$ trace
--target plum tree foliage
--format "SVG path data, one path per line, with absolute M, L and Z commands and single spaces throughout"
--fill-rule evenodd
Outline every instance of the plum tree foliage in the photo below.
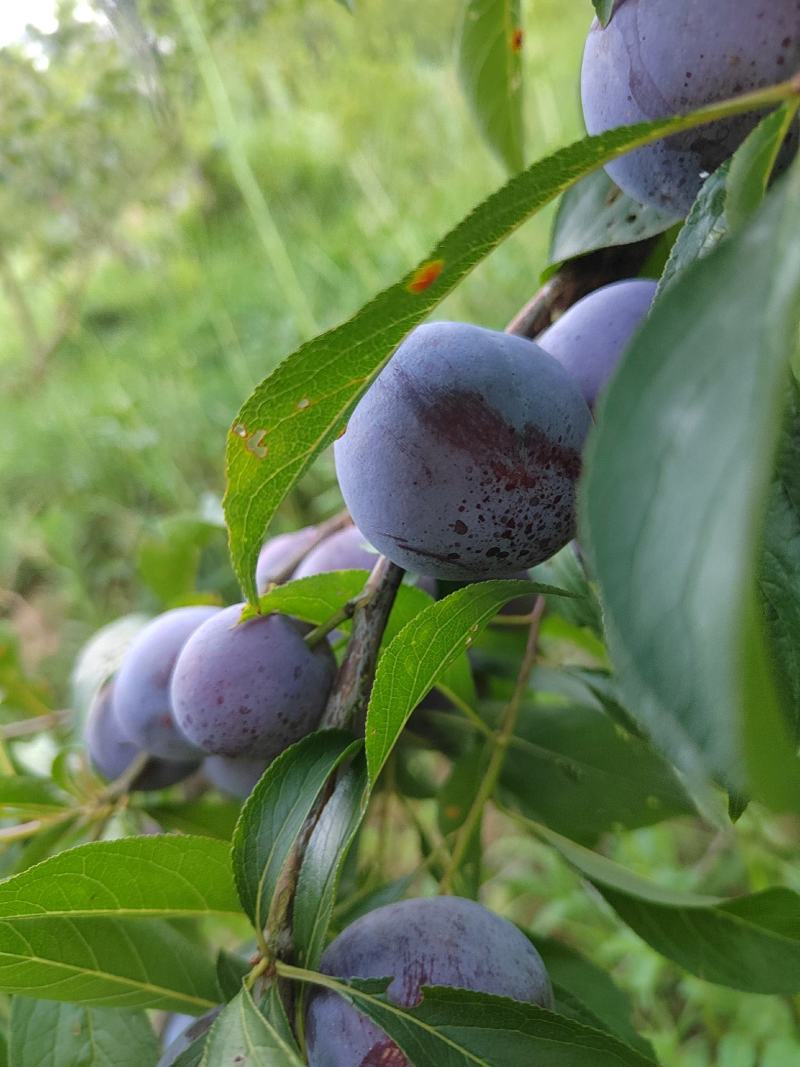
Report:
M 793 161 L 800 107 L 800 0 L 595 0 L 580 76 L 588 136 L 523 170 L 469 214 L 416 266 L 347 321 L 304 344 L 262 382 L 230 422 L 225 506 L 232 560 L 247 602 L 224 606 L 224 597 L 174 595 L 185 583 L 171 583 L 165 611 L 100 633 L 86 646 L 75 672 L 75 743 L 66 741 L 47 776 L 31 770 L 72 725 L 43 705 L 8 645 L 0 647 L 0 686 L 17 700 L 21 721 L 2 724 L 0 762 L 0 991 L 13 1063 L 75 1067 L 658 1067 L 659 1055 L 631 1021 L 644 1019 L 607 975 L 573 948 L 581 927 L 551 895 L 565 864 L 591 887 L 586 907 L 605 901 L 587 943 L 626 925 L 674 966 L 708 983 L 770 996 L 800 995 L 799 897 L 792 879 L 751 893 L 741 859 L 716 865 L 751 803 L 760 822 L 800 811 L 800 162 Z M 557 226 L 571 221 L 571 260 L 533 265 L 540 287 L 504 331 L 453 321 L 424 321 L 472 268 L 535 213 L 565 192 Z M 460 71 L 480 127 L 516 172 L 521 155 L 523 8 L 465 0 Z M 231 109 L 213 61 L 214 34 L 268 17 L 270 5 L 105 4 L 119 37 L 146 51 L 183 57 L 188 92 L 203 81 L 216 112 Z M 609 842 L 678 815 L 713 844 L 680 875 L 681 893 L 625 869 L 610 858 Z M 331 446 L 337 485 L 310 508 L 298 493 L 296 529 L 267 537 L 268 520 L 314 458 Z M 0 57 L 0 84 L 10 62 L 25 69 L 18 90 L 28 100 L 58 82 L 58 64 L 76 60 L 65 40 L 54 52 L 54 83 L 17 55 Z M 31 197 L 77 164 L 55 141 Z M 531 897 L 515 867 L 529 846 L 542 882 Z M 258 182 L 244 154 L 234 176 L 245 197 L 259 198 Z M 13 152 L 7 181 L 18 183 L 29 164 Z M 595 206 L 591 235 L 581 235 L 587 203 Z M 91 50 L 109 77 L 119 66 Z

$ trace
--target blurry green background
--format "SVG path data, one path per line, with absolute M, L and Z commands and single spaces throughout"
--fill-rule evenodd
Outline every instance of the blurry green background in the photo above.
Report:
M 453 58 L 459 3 L 366 0 L 354 16 L 334 0 L 227 3 L 180 0 L 134 5 L 125 0 L 114 8 L 115 38 L 106 22 L 74 21 L 64 4 L 59 31 L 0 51 L 0 373 L 0 492 L 5 503 L 0 536 L 0 587 L 20 594 L 40 614 L 37 647 L 49 657 L 42 668 L 58 679 L 78 645 L 97 624 L 133 606 L 154 607 L 137 574 L 137 553 L 159 516 L 196 512 L 222 493 L 224 435 L 240 403 L 276 363 L 303 340 L 351 315 L 366 299 L 407 271 L 447 229 L 506 178 L 479 136 L 460 90 Z M 530 160 L 579 134 L 577 72 L 588 13 L 578 5 L 568 18 L 559 0 L 536 0 L 527 11 L 526 76 Z M 533 292 L 546 259 L 548 220 L 540 218 L 499 251 L 441 310 L 440 314 L 500 327 Z M 324 463 L 283 512 L 288 523 L 338 507 Z
M 225 432 L 245 395 L 298 343 L 350 315 L 371 295 L 406 272 L 450 226 L 506 178 L 480 138 L 458 85 L 453 52 L 461 4 L 453 0 L 361 0 L 354 16 L 334 0 L 140 0 L 88 7 L 61 4 L 58 28 L 0 49 L 0 494 L 0 612 L 19 638 L 28 669 L 51 685 L 51 701 L 63 701 L 74 651 L 100 624 L 132 609 L 157 610 L 191 591 L 235 599 L 219 517 Z M 789 1067 L 800 1062 L 797 1001 L 739 995 L 681 975 L 628 933 L 555 856 L 512 831 L 489 848 L 487 901 L 542 933 L 555 933 L 585 950 L 634 995 L 639 1027 L 652 1038 L 666 1067 Z M 796 824 L 763 821 L 751 810 L 741 822 L 739 849 L 688 822 L 608 838 L 606 852 L 668 885 L 730 892 L 778 881 L 798 888 Z M 531 161 L 581 134 L 576 75 L 590 12 L 589 1 L 529 0 L 524 6 L 527 157 Z M 551 214 L 547 211 L 508 242 L 443 305 L 439 314 L 500 328 L 534 291 L 545 263 Z M 327 515 L 340 507 L 328 462 L 310 474 L 281 512 L 280 524 L 287 527 Z

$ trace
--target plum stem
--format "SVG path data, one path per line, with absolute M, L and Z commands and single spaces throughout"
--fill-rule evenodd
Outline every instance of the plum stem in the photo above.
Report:
M 354 607 L 352 634 L 332 692 L 322 718 L 322 726 L 328 728 L 345 728 L 354 724 L 366 713 L 380 647 L 388 618 L 404 575 L 404 570 L 381 555 L 377 561 Z
M 405 571 L 381 555 L 377 561 L 362 591 L 353 601 L 353 625 L 351 638 L 321 721 L 321 728 L 349 728 L 366 713 L 381 642 L 388 618 Z M 263 936 L 258 939 L 264 956 L 264 967 L 259 973 L 269 975 L 278 960 L 292 957 L 292 914 L 294 897 L 305 852 L 310 838 L 333 791 L 337 776 L 336 771 L 327 782 L 304 824 L 283 867 L 274 894 Z
M 440 892 L 444 894 L 451 893 L 454 879 L 462 864 L 474 835 L 479 831 L 485 805 L 493 794 L 503 766 L 507 750 L 513 738 L 523 697 L 528 688 L 530 677 L 537 659 L 540 626 L 545 607 L 545 599 L 538 596 L 531 614 L 526 648 L 512 695 L 505 710 L 499 730 L 491 741 L 492 751 L 487 768 L 469 811 L 456 836 L 447 868 L 440 884 Z

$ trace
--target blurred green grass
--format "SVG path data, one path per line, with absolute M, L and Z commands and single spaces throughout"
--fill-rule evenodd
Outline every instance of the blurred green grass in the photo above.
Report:
M 204 493 L 222 494 L 224 433 L 251 388 L 304 338 L 349 316 L 368 298 L 408 270 L 436 239 L 506 178 L 474 128 L 457 81 L 453 56 L 459 4 L 368 3 L 353 17 L 335 2 L 275 3 L 253 31 L 215 35 L 213 49 L 244 148 L 309 310 L 305 324 L 293 314 L 294 279 L 274 272 L 231 172 L 231 147 L 202 88 L 191 101 L 167 87 L 182 137 L 177 162 L 159 200 L 148 188 L 128 202 L 90 282 L 76 323 L 39 378 L 31 379 L 30 357 L 6 306 L 0 320 L 0 370 L 6 385 L 0 407 L 0 491 L 9 504 L 0 537 L 0 586 L 46 604 L 61 648 L 52 670 L 57 677 L 87 631 L 130 606 L 149 606 L 136 580 L 135 553 L 148 521 L 162 515 L 195 510 Z M 531 161 L 580 134 L 576 77 L 587 12 L 566 16 L 557 0 L 532 3 L 526 45 L 528 156 Z M 541 216 L 510 241 L 441 308 L 441 315 L 501 327 L 533 291 L 546 260 L 549 217 Z M 315 517 L 337 507 L 324 461 L 285 510 L 289 522 Z M 48 279 L 40 276 L 30 293 L 47 313 Z

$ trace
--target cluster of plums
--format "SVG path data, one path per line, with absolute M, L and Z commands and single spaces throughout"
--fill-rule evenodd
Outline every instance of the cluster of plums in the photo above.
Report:
M 552 987 L 542 959 L 530 940 L 515 926 L 476 902 L 456 897 L 414 898 L 378 908 L 354 921 L 328 947 L 321 960 L 320 971 L 335 978 L 392 979 L 386 992 L 391 1002 L 409 1009 L 421 1001 L 423 986 L 444 986 L 492 994 L 549 1008 L 553 1007 Z M 309 1067 L 411 1067 L 408 1060 L 384 1032 L 334 992 L 317 988 L 308 999 L 305 1029 Z M 199 1035 L 212 1024 L 216 1011 L 192 1023 L 170 1042 L 158 1067 L 171 1067 Z
M 471 581 L 515 575 L 549 558 L 573 537 L 575 496 L 582 449 L 596 403 L 654 298 L 655 283 L 630 279 L 587 295 L 534 341 L 460 323 L 438 322 L 414 329 L 362 399 L 334 448 L 340 491 L 355 523 L 322 540 L 314 527 L 275 537 L 262 548 L 256 578 L 260 593 L 276 582 L 338 569 L 371 569 L 377 551 L 416 575 L 434 596 L 436 579 Z M 274 756 L 317 726 L 335 675 L 335 657 L 326 639 L 308 646 L 307 627 L 283 615 L 260 616 L 240 623 L 242 604 L 224 609 L 194 607 L 171 610 L 149 624 L 132 645 L 116 677 L 100 692 L 87 720 L 86 739 L 93 764 L 106 778 L 118 777 L 141 752 L 151 755 L 133 787 L 161 789 L 204 765 L 206 776 L 222 789 L 244 795 Z M 584 116 L 590 133 L 682 112 L 790 77 L 800 70 L 800 0 L 616 0 L 609 25 L 592 24 L 581 70 Z M 419 1002 L 423 985 L 440 985 L 477 990 L 551 1008 L 553 992 L 542 960 L 528 939 L 512 925 L 472 901 L 441 897 L 409 900 L 377 909 L 352 923 L 325 951 L 320 970 L 337 978 L 389 978 L 388 999 L 407 1008 Z M 750 115 L 719 122 L 631 153 L 607 168 L 620 187 L 638 201 L 685 215 L 706 176 L 731 155 L 759 119 Z M 305 1017 L 310 1067 L 407 1067 L 408 1059 L 380 1029 L 332 991 L 317 988 L 310 996 Z M 174 1038 L 158 1067 L 170 1067 L 211 1024 L 218 1008 Z M 796 125 L 783 151 L 784 162 L 797 147 Z
M 574 306 L 541 337 L 541 344 L 462 323 L 434 323 L 415 329 L 360 403 L 336 449 L 337 472 L 345 499 L 355 522 L 321 539 L 313 526 L 273 538 L 262 547 L 255 576 L 260 593 L 276 582 L 342 569 L 372 569 L 378 549 L 398 564 L 415 572 L 420 585 L 435 596 L 437 578 L 474 580 L 517 575 L 558 551 L 573 536 L 575 487 L 580 468 L 580 450 L 591 420 L 591 409 L 653 298 L 653 282 L 633 280 L 599 289 Z M 307 644 L 308 626 L 279 613 L 240 621 L 243 604 L 222 609 L 205 605 L 172 609 L 154 619 L 137 635 L 114 678 L 98 694 L 86 722 L 85 736 L 92 764 L 106 778 L 115 779 L 144 752 L 150 757 L 131 786 L 138 789 L 160 789 L 190 775 L 201 765 L 211 783 L 234 795 L 246 796 L 272 758 L 317 727 L 335 677 L 336 660 L 326 638 Z

